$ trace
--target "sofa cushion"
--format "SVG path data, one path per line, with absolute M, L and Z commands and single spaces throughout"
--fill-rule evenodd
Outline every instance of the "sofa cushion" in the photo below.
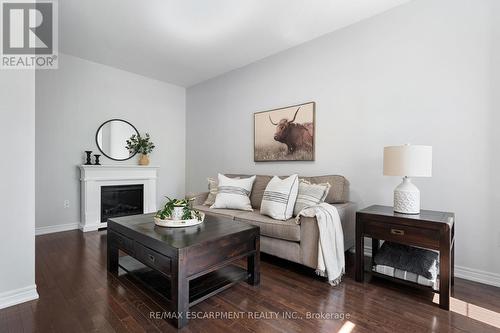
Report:
M 202 212 L 203 212 L 208 215 L 220 215 L 231 219 L 234 220 L 236 215 L 242 214 L 247 212 L 245 211 L 238 210 L 232 209 L 215 209 L 205 205 L 193 205 L 193 208 Z
M 327 196 L 324 202 L 331 203 L 343 203 L 348 201 L 349 191 L 349 183 L 345 177 L 338 175 L 328 175 L 324 176 L 304 177 L 299 177 L 314 184 L 329 183 L 331 186 Z
M 260 209 L 263 196 L 265 190 L 268 184 L 272 178 L 271 176 L 258 175 L 256 177 L 250 198 L 252 205 L 255 209 Z
M 260 228 L 260 234 L 266 236 L 281 239 L 292 241 L 300 241 L 300 225 L 297 224 L 293 218 L 285 221 L 276 220 L 266 216 L 262 215 L 257 212 L 244 212 L 235 216 L 235 220 L 261 227 Z

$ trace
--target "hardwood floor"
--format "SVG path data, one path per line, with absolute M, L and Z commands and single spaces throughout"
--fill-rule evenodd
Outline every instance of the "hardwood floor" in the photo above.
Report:
M 199 316 L 229 314 L 240 315 L 240 319 L 191 319 L 189 325 L 180 332 L 322 332 L 500 332 L 500 289 L 463 280 L 457 278 L 450 312 L 442 310 L 432 301 L 434 294 L 420 290 L 391 284 L 383 280 L 374 278 L 371 282 L 359 283 L 354 281 L 353 256 L 348 256 L 347 276 L 339 287 L 331 287 L 309 269 L 274 258 L 263 256 L 261 266 L 261 286 L 255 287 L 241 283 L 193 307 L 191 311 Z M 0 310 L 0 332 L 173 332 L 177 331 L 167 320 L 154 318 L 167 311 L 157 299 L 151 298 L 148 291 L 139 287 L 127 276 L 114 277 L 106 273 L 106 231 L 85 233 L 69 231 L 36 237 L 36 279 L 40 300 L 30 302 Z M 328 319 L 305 319 L 307 312 L 330 315 L 341 314 L 348 316 L 342 320 Z M 284 313 L 293 318 L 284 318 Z

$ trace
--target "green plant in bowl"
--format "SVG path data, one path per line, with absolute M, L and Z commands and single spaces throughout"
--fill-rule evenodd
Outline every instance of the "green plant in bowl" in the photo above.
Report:
M 170 199 L 169 197 L 165 197 L 169 200 L 165 204 L 163 208 L 156 213 L 155 217 L 163 220 L 171 218 L 175 207 L 182 207 L 182 220 L 189 220 L 195 218 L 199 221 L 201 221 L 202 217 L 201 213 L 197 210 L 191 207 L 191 203 L 195 198 L 189 199 Z

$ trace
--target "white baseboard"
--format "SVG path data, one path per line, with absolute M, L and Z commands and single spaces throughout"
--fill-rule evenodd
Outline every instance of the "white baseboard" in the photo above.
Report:
M 90 224 L 80 224 L 79 223 L 78 228 L 84 232 L 96 231 L 100 229 L 101 228 L 106 228 L 107 226 L 107 222 L 102 222 L 104 223 Z
M 493 273 L 475 269 L 455 265 L 455 277 L 461 278 L 472 281 L 490 285 L 500 287 L 500 274 Z
M 6 292 L 0 294 L 0 309 L 6 308 L 12 306 L 29 301 L 34 300 L 39 298 L 39 296 L 36 289 L 36 285 L 26 287 Z
M 51 226 L 37 227 L 35 230 L 35 235 L 41 235 L 65 231 L 74 230 L 79 228 L 79 223 L 70 223 L 68 224 L 53 225 Z
M 500 287 L 500 274 L 484 271 L 476 269 L 459 266 L 455 265 L 455 270 L 454 272 L 456 277 L 476 282 L 493 286 Z M 371 257 L 371 246 L 367 245 L 364 249 L 364 255 L 370 257 Z

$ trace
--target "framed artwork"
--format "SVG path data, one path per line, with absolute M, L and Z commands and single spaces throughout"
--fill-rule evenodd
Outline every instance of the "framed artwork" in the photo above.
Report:
M 314 161 L 315 145 L 315 101 L 302 104 L 294 105 L 272 110 L 254 113 L 254 162 L 275 161 Z

